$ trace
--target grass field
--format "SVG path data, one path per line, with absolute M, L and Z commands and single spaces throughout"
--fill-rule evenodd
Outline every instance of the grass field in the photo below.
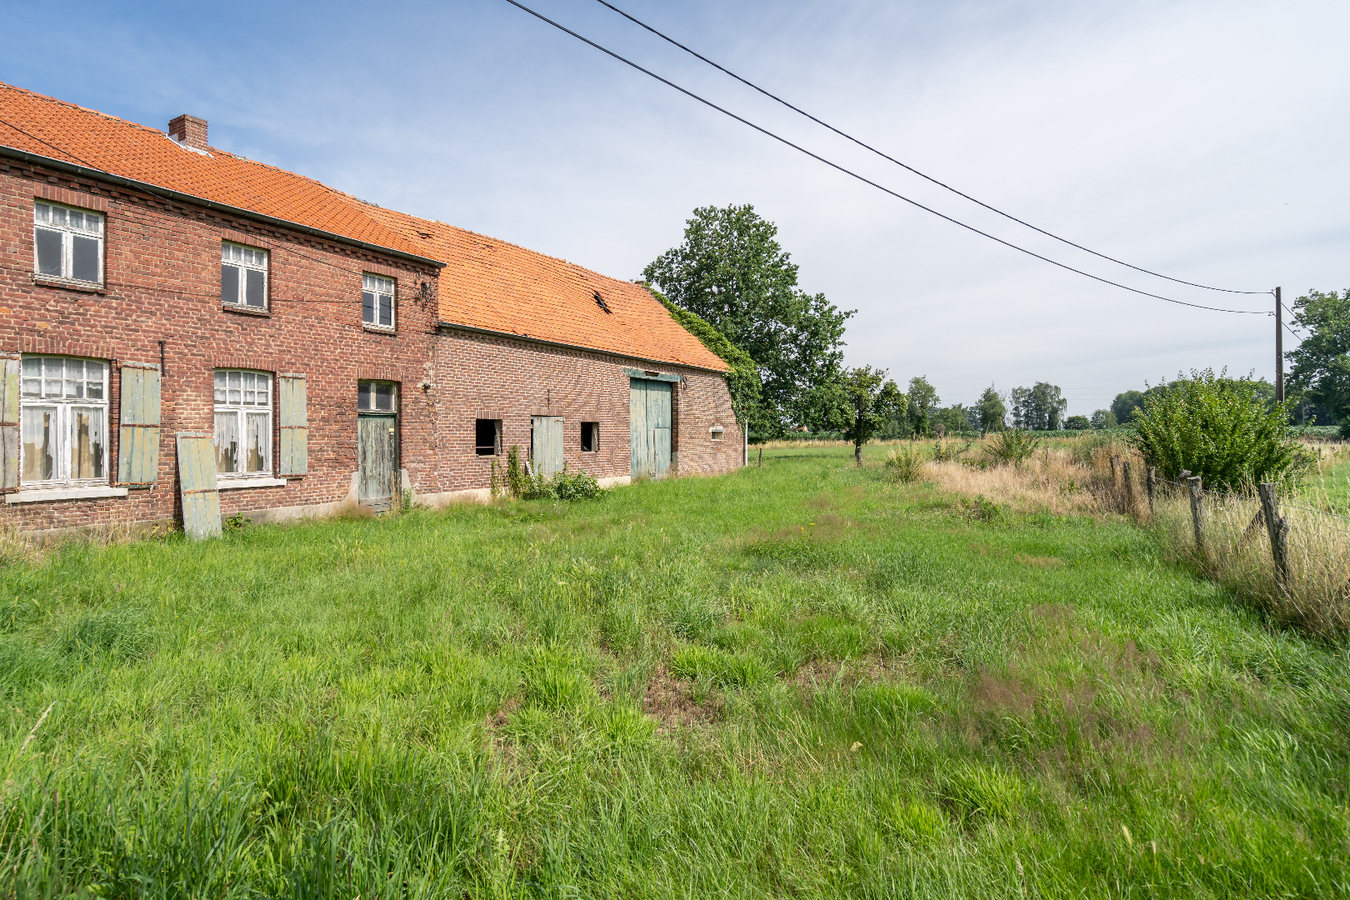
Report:
M 768 451 L 764 466 L 726 477 L 635 485 L 586 504 L 510 503 L 364 520 L 235 530 L 218 541 L 191 545 L 177 538 L 117 546 L 74 546 L 0 568 L 0 759 L 0 894 L 112 896 L 483 897 L 1319 897 L 1350 896 L 1350 651 L 1275 628 L 1213 585 L 1165 562 L 1161 541 L 1122 519 L 1024 514 L 883 479 L 878 448 L 863 471 L 850 467 L 849 449 L 804 447 Z

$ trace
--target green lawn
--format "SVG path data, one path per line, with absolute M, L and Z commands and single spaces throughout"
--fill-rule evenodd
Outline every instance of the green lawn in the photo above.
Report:
M 1213 586 L 1167 564 L 1152 536 L 1125 522 L 1003 514 L 982 522 L 931 486 L 886 484 L 879 468 L 851 469 L 846 448 L 768 451 L 763 465 L 728 477 L 633 485 L 586 504 L 516 503 L 298 526 L 248 528 L 200 545 L 173 539 L 110 547 L 75 546 L 0 570 L 0 677 L 4 722 L 0 795 L 0 895 L 253 896 L 357 897 L 1072 896 L 1328 897 L 1350 895 L 1350 652 L 1274 628 Z
M 1342 452 L 1321 461 L 1314 469 L 1305 486 L 1303 494 L 1320 508 L 1342 515 L 1350 515 L 1350 452 Z

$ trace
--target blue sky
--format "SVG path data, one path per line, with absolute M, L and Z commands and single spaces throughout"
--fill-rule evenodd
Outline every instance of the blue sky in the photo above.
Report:
M 780 240 L 799 265 L 802 287 L 858 312 L 848 328 L 848 362 L 884 366 L 900 381 L 926 373 L 945 402 L 969 402 L 991 381 L 1001 390 L 1044 379 L 1062 386 L 1073 414 L 1101 407 L 1117 392 L 1203 365 L 1271 376 L 1273 320 L 1193 311 L 1095 284 L 985 241 L 840 175 L 692 102 L 500 1 L 297 4 L 239 2 L 219 5 L 10 1 L 6 15 L 11 33 L 60 37 L 6 44 L 0 79 L 158 128 L 183 111 L 209 119 L 212 144 L 322 180 L 371 201 L 467 227 L 629 279 L 678 239 L 695 206 L 749 202 L 780 227 Z M 618 5 L 742 74 L 930 174 L 1077 242 L 1178 277 L 1237 288 L 1284 287 L 1287 302 L 1306 290 L 1349 287 L 1350 59 L 1344 52 L 1350 6 L 1340 0 L 1267 2 L 909 2 L 793 0 L 736 3 L 621 0 Z M 993 218 L 787 113 L 589 0 L 532 0 L 533 7 L 736 111 L 922 202 L 1099 274 L 1187 301 L 1257 309 L 1269 300 L 1187 290 L 1100 263 Z

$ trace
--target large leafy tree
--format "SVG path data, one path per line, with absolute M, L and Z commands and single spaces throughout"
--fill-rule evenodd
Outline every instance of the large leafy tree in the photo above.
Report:
M 697 208 L 686 224 L 683 243 L 658 257 L 642 271 L 645 279 L 658 285 L 671 302 L 700 316 L 756 361 L 762 380 L 760 411 L 752 420 L 761 423 L 761 435 L 779 433 L 796 424 L 822 426 L 821 417 L 829 414 L 831 387 L 840 377 L 845 322 L 854 311 L 841 311 L 821 294 L 808 294 L 797 286 L 798 268 L 776 240 L 776 226 L 757 215 L 751 205 Z
M 1067 401 L 1063 399 L 1060 387 L 1040 381 L 1030 388 L 1020 387 L 1011 390 L 1012 410 L 1015 427 L 1032 430 L 1058 430 L 1062 427 L 1063 417 L 1067 407 Z
M 1290 380 L 1291 387 L 1303 392 L 1307 400 L 1341 422 L 1343 431 L 1350 420 L 1350 288 L 1341 293 L 1312 291 L 1296 300 L 1294 306 L 1294 323 L 1309 334 L 1299 347 L 1286 355 L 1293 363 Z
M 1137 390 L 1127 390 L 1116 395 L 1111 407 L 1110 411 L 1114 416 L 1117 424 L 1124 425 L 1129 424 L 1138 410 L 1143 405 L 1144 393 Z
M 917 437 L 926 437 L 931 433 L 932 419 L 937 410 L 940 399 L 933 385 L 923 376 L 915 376 L 910 380 L 908 394 L 907 415 L 910 434 Z
M 862 447 L 881 432 L 888 423 L 905 412 L 907 399 L 893 380 L 888 379 L 886 370 L 864 367 L 844 370 L 825 390 L 830 398 L 828 411 L 823 423 L 841 432 L 855 446 L 855 460 L 858 466 L 862 466 Z

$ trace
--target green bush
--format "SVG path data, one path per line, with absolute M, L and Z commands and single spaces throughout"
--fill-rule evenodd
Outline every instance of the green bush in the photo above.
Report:
M 995 464 L 1003 465 L 1010 464 L 1019 466 L 1029 458 L 1039 444 L 1038 438 L 1029 431 L 1022 429 L 1010 429 L 994 433 L 986 442 L 985 449 Z
M 530 474 L 521 460 L 518 446 L 513 445 L 508 452 L 504 489 L 513 497 L 524 500 L 553 499 L 567 501 L 598 498 L 604 492 L 595 478 L 581 471 L 569 472 L 566 467 L 551 477 Z M 496 497 L 497 484 L 494 467 L 493 491 Z
M 1073 430 L 1086 430 L 1092 426 L 1089 420 L 1086 416 L 1078 415 L 1068 417 L 1065 423 L 1066 429 Z
M 1258 383 L 1250 379 L 1232 379 L 1207 368 L 1172 382 L 1165 391 L 1145 395 L 1143 407 L 1135 414 L 1133 442 L 1149 466 L 1156 466 L 1165 479 L 1175 480 L 1184 469 L 1202 478 L 1204 485 L 1237 491 L 1262 482 L 1290 482 L 1299 479 L 1312 461 L 1309 454 L 1298 443 L 1289 424 L 1288 404 L 1269 403 L 1260 396 Z
M 901 483 L 907 484 L 916 481 L 920 476 L 925 459 L 923 453 L 918 447 L 908 445 L 894 448 L 888 456 L 884 463 L 886 471 L 890 476 Z

